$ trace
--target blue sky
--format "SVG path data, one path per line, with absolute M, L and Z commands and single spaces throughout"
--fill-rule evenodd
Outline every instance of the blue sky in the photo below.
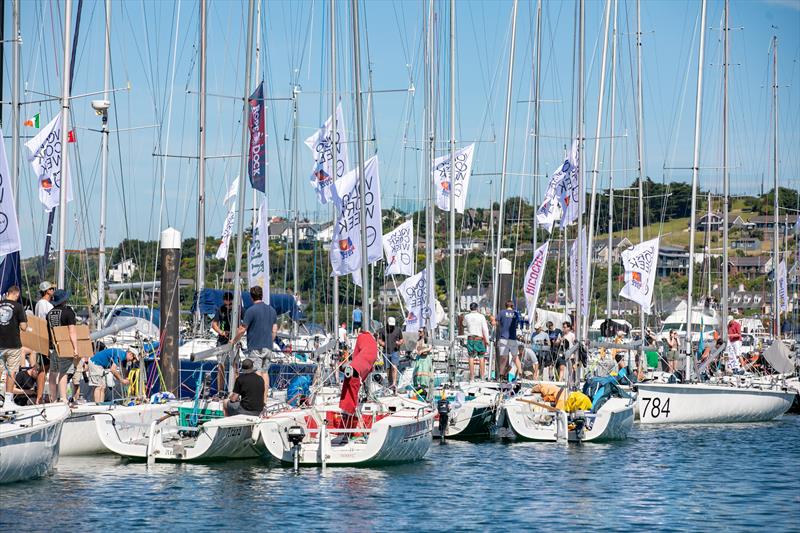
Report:
M 112 53 L 113 87 L 133 89 L 114 94 L 111 125 L 124 131 L 112 134 L 109 200 L 109 245 L 127 237 L 151 239 L 170 224 L 192 238 L 196 232 L 197 160 L 153 157 L 154 153 L 197 155 L 197 58 L 198 10 L 195 2 L 125 1 L 112 4 Z M 799 187 L 800 131 L 800 0 L 735 1 L 731 1 L 731 177 L 733 193 L 756 193 L 771 186 L 769 45 L 773 33 L 779 37 L 780 129 L 782 186 Z M 421 198 L 422 78 L 422 2 L 406 0 L 371 0 L 362 5 L 363 84 L 367 87 L 370 61 L 372 85 L 374 93 L 367 132 L 376 139 L 366 149 L 380 153 L 383 205 Z M 700 2 L 680 0 L 642 1 L 645 106 L 645 162 L 647 174 L 657 181 L 688 181 L 691 165 Z M 459 145 L 478 140 L 469 204 L 482 207 L 498 195 L 510 27 L 511 0 L 457 1 L 457 134 Z M 318 206 L 307 178 L 312 159 L 303 142 L 329 115 L 328 3 L 323 1 L 263 1 L 262 6 L 262 52 L 259 70 L 271 99 L 289 96 L 295 83 L 299 85 L 298 206 L 311 219 L 329 219 L 329 209 Z M 239 154 L 241 106 L 234 98 L 243 95 L 245 5 L 238 1 L 209 0 L 208 155 Z M 540 172 L 548 173 L 557 165 L 574 130 L 573 107 L 574 2 L 544 0 Z M 535 0 L 519 4 L 507 190 L 507 195 L 533 196 L 532 159 L 532 52 Z M 100 128 L 87 98 L 73 100 L 72 117 L 79 141 L 71 147 L 77 199 L 69 206 L 69 249 L 96 245 L 99 207 L 99 134 L 86 128 Z M 60 91 L 63 1 L 22 2 L 22 89 L 56 95 Z M 635 179 L 635 2 L 619 0 L 615 168 L 614 183 L 628 185 Z M 700 187 L 721 191 L 721 1 L 708 2 Z M 289 102 L 277 100 L 268 105 L 268 197 L 273 214 L 286 214 L 292 193 L 291 118 Z M 104 3 L 85 1 L 72 94 L 102 90 Z M 602 44 L 604 1 L 587 2 L 586 136 L 594 137 Z M 27 162 L 23 161 L 19 205 L 24 257 L 42 253 L 46 217 L 36 196 L 36 181 Z M 239 160 L 221 157 L 207 162 L 207 233 L 219 236 L 225 214 L 222 199 L 229 182 L 238 174 Z M 354 139 L 349 2 L 339 1 L 338 21 L 338 81 L 350 136 Z M 443 142 L 448 138 L 447 2 L 437 2 L 438 135 Z M 600 153 L 599 186 L 606 187 L 610 168 L 608 107 L 606 103 Z M 58 111 L 57 101 L 24 106 L 24 118 L 40 112 L 43 125 Z M 4 66 L 4 100 L 10 99 L 10 52 Z M 6 152 L 10 155 L 9 106 L 4 105 Z M 595 141 L 587 140 L 584 163 L 590 171 Z M 25 101 L 43 98 L 30 91 L 22 96 Z M 6 36 L 10 31 L 10 7 L 6 13 Z

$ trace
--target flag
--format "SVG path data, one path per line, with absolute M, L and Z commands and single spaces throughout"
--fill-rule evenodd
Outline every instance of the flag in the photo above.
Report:
M 547 256 L 549 248 L 549 240 L 535 250 L 531 263 L 526 273 L 523 286 L 527 307 L 528 320 L 533 324 L 535 320 L 535 309 L 544 275 Z
M 248 174 L 251 185 L 254 189 L 266 194 L 266 139 L 264 94 L 262 81 L 248 100 L 249 108 L 249 116 L 248 125 L 250 136 L 248 167 Z
M 451 194 L 455 199 L 455 208 L 458 213 L 464 212 L 470 176 L 472 168 L 474 148 L 474 143 L 459 150 L 454 153 L 455 175 L 451 181 L 451 158 L 450 153 L 435 159 L 432 172 L 435 188 L 437 192 L 436 203 L 441 210 L 449 211 Z
M 333 275 L 343 276 L 361 268 L 361 239 L 360 216 L 362 206 L 358 174 L 354 168 L 335 183 L 337 193 L 334 198 L 336 217 L 330 255 Z M 377 154 L 365 162 L 364 173 L 366 186 L 364 208 L 365 213 L 368 263 L 378 262 L 383 256 L 382 241 L 382 221 L 380 195 L 379 166 Z
M 579 171 L 580 157 L 577 138 L 572 144 L 570 154 L 561 166 L 554 171 L 549 182 L 542 204 L 537 211 L 537 220 L 547 231 L 552 231 L 553 222 L 560 219 L 560 227 L 564 228 L 576 220 L 581 215 L 579 198 L 580 190 L 580 175 Z
M 269 237 L 269 224 L 267 203 L 267 199 L 265 196 L 259 208 L 255 226 L 253 227 L 252 238 L 248 252 L 248 276 L 249 288 L 256 286 L 261 286 L 264 294 L 264 301 L 269 301 L 270 289 Z
M 618 295 L 635 302 L 641 306 L 644 312 L 649 314 L 653 296 L 659 245 L 659 237 L 641 243 L 622 252 L 622 260 L 625 271 L 624 279 L 626 283 Z
M 40 114 L 38 113 L 32 117 L 24 122 L 24 125 L 29 127 L 33 127 L 38 129 L 40 126 Z
M 68 143 L 75 143 L 76 141 L 76 135 L 75 130 L 69 130 L 68 133 Z
M 223 204 L 227 204 L 229 200 L 236 198 L 238 196 L 239 182 L 239 177 L 237 176 L 230 185 L 227 192 L 225 198 L 224 196 Z
M 16 210 L 5 148 L 2 131 L 0 128 L 0 255 L 10 254 L 21 250 L 21 243 Z
M 396 274 L 409 276 L 413 274 L 414 242 L 412 220 L 409 220 L 383 236 L 383 248 L 387 265 L 385 271 L 385 275 L 392 275 Z
M 426 268 L 418 273 L 406 279 L 397 289 L 404 301 L 407 312 L 404 328 L 406 332 L 416 332 L 428 326 L 431 331 L 435 329 L 438 323 L 432 285 L 429 282 L 429 272 Z
M 777 284 L 779 312 L 788 312 L 789 308 L 789 298 L 787 278 L 787 268 L 786 261 L 784 260 L 778 264 L 777 273 Z
M 223 260 L 227 259 L 230 240 L 233 232 L 233 227 L 236 214 L 236 203 L 234 202 L 230 208 L 225 219 L 220 244 L 215 256 L 218 260 Z
M 4 256 L 0 256 L 0 295 L 4 295 L 8 290 L 12 286 L 22 287 L 22 280 L 20 260 L 20 252 L 16 251 Z
M 333 116 L 329 117 L 322 128 L 306 139 L 305 143 L 311 151 L 314 158 L 314 165 L 310 179 L 310 183 L 317 193 L 318 198 L 321 204 L 325 204 L 332 200 L 335 180 L 341 179 L 349 169 L 348 151 L 341 102 L 336 106 L 336 145 L 337 159 L 335 167 L 335 176 L 332 162 L 333 158 L 333 146 L 331 141 Z
M 62 152 L 61 131 L 61 117 L 59 113 L 53 120 L 38 132 L 36 136 L 25 143 L 30 153 L 28 159 L 32 166 L 34 173 L 39 178 L 39 197 L 40 201 L 48 212 L 59 204 L 62 181 Z M 68 167 L 64 164 L 63 182 L 66 187 L 67 197 L 67 202 L 72 201 L 72 192 L 69 186 L 69 176 Z
M 574 240 L 570 252 L 570 268 L 572 299 L 576 306 L 576 313 L 579 315 L 588 315 L 589 311 L 589 270 L 588 266 L 590 260 L 588 251 L 586 233 L 585 227 L 578 238 Z M 578 268 L 578 251 L 577 246 L 580 246 L 583 251 L 583 264 L 579 275 Z M 580 290 L 578 290 L 578 277 L 581 279 Z

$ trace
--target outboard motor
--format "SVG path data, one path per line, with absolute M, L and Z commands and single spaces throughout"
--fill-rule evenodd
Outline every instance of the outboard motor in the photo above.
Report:
M 574 429 L 576 438 L 578 442 L 582 442 L 584 436 L 584 432 L 586 424 L 586 420 L 585 416 L 581 413 L 576 413 L 571 416 L 571 421 L 574 425 Z
M 445 444 L 445 435 L 449 420 L 450 404 L 446 398 L 442 398 L 437 401 L 437 410 L 439 417 L 440 444 Z
M 301 426 L 291 426 L 287 431 L 287 438 L 292 445 L 293 465 L 295 474 L 299 473 L 299 455 L 302 441 L 304 440 L 305 432 Z

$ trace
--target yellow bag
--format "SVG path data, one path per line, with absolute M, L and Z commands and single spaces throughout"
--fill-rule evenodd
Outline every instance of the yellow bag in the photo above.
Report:
M 592 403 L 590 398 L 581 392 L 576 391 L 569 394 L 568 398 L 565 405 L 565 412 L 588 411 L 592 409 Z

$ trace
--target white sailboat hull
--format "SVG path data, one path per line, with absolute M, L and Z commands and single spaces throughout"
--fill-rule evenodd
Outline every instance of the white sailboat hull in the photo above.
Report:
M 641 423 L 648 424 L 698 423 L 735 423 L 769 421 L 782 415 L 791 407 L 794 393 L 786 391 L 701 384 L 667 384 L 643 383 L 638 385 L 637 406 Z
M 51 404 L 47 406 L 35 406 L 19 408 L 16 413 L 16 419 L 0 423 L 0 484 L 39 478 L 49 475 L 57 463 L 59 452 L 60 437 L 64 421 L 69 415 L 69 407 L 65 404 Z
M 630 399 L 622 398 L 611 398 L 595 413 L 585 413 L 586 425 L 581 436 L 573 429 L 568 430 L 568 441 L 573 442 L 580 441 L 584 442 L 622 440 L 626 439 L 633 426 L 634 416 L 634 404 Z M 521 400 L 526 399 L 517 397 L 506 401 L 501 408 L 507 424 L 520 439 L 538 441 L 557 441 L 557 425 L 554 414 L 544 409 Z

